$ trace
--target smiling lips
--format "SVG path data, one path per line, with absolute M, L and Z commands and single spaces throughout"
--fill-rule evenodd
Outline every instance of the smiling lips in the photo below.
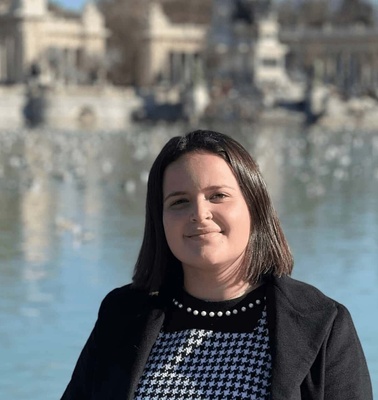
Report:
M 197 240 L 208 238 L 222 233 L 222 231 L 214 230 L 201 230 L 194 233 L 185 236 L 188 238 L 193 239 L 199 239 Z

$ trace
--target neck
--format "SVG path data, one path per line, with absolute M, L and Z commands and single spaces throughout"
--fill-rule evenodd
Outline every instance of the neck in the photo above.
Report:
M 219 301 L 228 300 L 239 297 L 251 290 L 255 289 L 258 285 L 252 285 L 248 282 L 234 279 L 230 280 L 222 279 L 214 279 L 214 276 L 207 275 L 195 276 L 195 274 L 184 274 L 184 289 L 191 295 L 202 300 Z

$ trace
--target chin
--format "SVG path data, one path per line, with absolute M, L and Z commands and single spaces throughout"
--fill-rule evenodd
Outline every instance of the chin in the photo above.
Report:
M 216 258 L 212 257 L 203 257 L 205 258 L 200 258 L 193 260 L 189 263 L 184 263 L 182 264 L 187 265 L 191 268 L 194 268 L 207 271 L 211 270 L 215 270 L 220 268 L 227 262 L 222 262 L 222 261 Z

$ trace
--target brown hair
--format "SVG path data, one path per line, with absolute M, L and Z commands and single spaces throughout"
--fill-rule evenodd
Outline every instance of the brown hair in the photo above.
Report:
M 143 240 L 134 271 L 133 280 L 133 286 L 150 291 L 159 291 L 163 285 L 180 285 L 182 280 L 182 270 L 180 261 L 172 254 L 166 241 L 163 224 L 163 179 L 166 167 L 186 153 L 201 151 L 212 153 L 221 157 L 228 163 L 238 182 L 250 212 L 252 224 L 250 237 L 240 271 L 242 278 L 252 283 L 258 282 L 264 274 L 289 275 L 293 267 L 293 259 L 263 179 L 257 164 L 244 147 L 232 138 L 222 133 L 206 130 L 197 130 L 180 137 L 174 137 L 167 142 L 153 163 L 148 180 L 145 227 Z

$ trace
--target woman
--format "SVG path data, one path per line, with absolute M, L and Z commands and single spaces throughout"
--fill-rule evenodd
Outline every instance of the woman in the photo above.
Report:
M 349 313 L 343 306 L 327 297 L 313 287 L 289 278 L 294 262 L 257 165 L 245 149 L 233 139 L 220 133 L 209 131 L 195 131 L 184 136 L 171 139 L 160 152 L 151 169 L 148 184 L 144 238 L 136 265 L 132 284 L 113 290 L 102 302 L 96 324 L 80 356 L 63 399 L 262 399 L 293 400 L 306 399 L 345 400 L 372 400 L 372 389 L 364 355 Z

